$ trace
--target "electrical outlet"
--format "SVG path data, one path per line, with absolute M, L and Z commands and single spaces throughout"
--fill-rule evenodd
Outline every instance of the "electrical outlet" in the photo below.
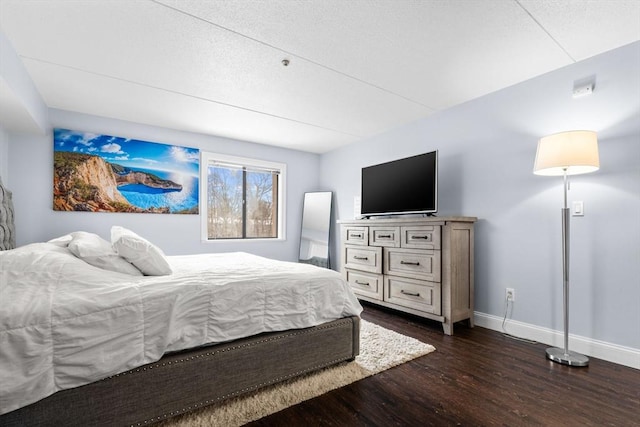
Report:
M 515 301 L 515 290 L 512 288 L 506 288 L 506 290 L 505 297 L 508 302 L 509 300 L 513 302 Z

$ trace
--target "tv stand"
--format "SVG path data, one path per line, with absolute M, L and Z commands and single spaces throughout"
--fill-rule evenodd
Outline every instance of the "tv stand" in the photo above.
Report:
M 453 324 L 466 319 L 473 328 L 474 302 L 474 229 L 475 217 L 450 217 L 396 218 L 338 221 L 341 228 L 341 272 L 359 299 L 441 322 L 445 334 L 453 335 Z

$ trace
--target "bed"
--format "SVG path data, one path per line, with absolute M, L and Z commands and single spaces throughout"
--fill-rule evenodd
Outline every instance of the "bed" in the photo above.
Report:
M 46 243 L 36 243 L 0 253 L 0 425 L 148 425 L 252 390 L 355 358 L 359 350 L 359 315 L 362 308 L 339 273 L 310 265 L 271 260 L 246 253 L 216 254 L 165 257 L 171 274 L 159 275 L 134 275 L 98 267 L 105 257 L 94 259 L 71 249 L 68 236 Z

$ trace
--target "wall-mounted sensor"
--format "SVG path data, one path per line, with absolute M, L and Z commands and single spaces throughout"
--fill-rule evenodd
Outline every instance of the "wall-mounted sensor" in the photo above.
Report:
M 573 98 L 577 98 L 589 95 L 593 93 L 594 85 L 590 84 L 585 86 L 574 88 L 573 93 Z
M 595 76 L 591 76 L 586 78 L 574 81 L 573 92 L 573 98 L 578 98 L 590 95 L 593 93 L 595 86 Z

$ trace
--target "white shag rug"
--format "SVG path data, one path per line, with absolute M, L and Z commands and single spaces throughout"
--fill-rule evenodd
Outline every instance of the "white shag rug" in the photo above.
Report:
M 281 383 L 186 414 L 168 420 L 159 425 L 165 427 L 225 427 L 240 426 L 341 387 L 434 351 L 435 347 L 366 321 L 361 320 L 360 343 L 360 353 L 354 362 L 348 362 Z

